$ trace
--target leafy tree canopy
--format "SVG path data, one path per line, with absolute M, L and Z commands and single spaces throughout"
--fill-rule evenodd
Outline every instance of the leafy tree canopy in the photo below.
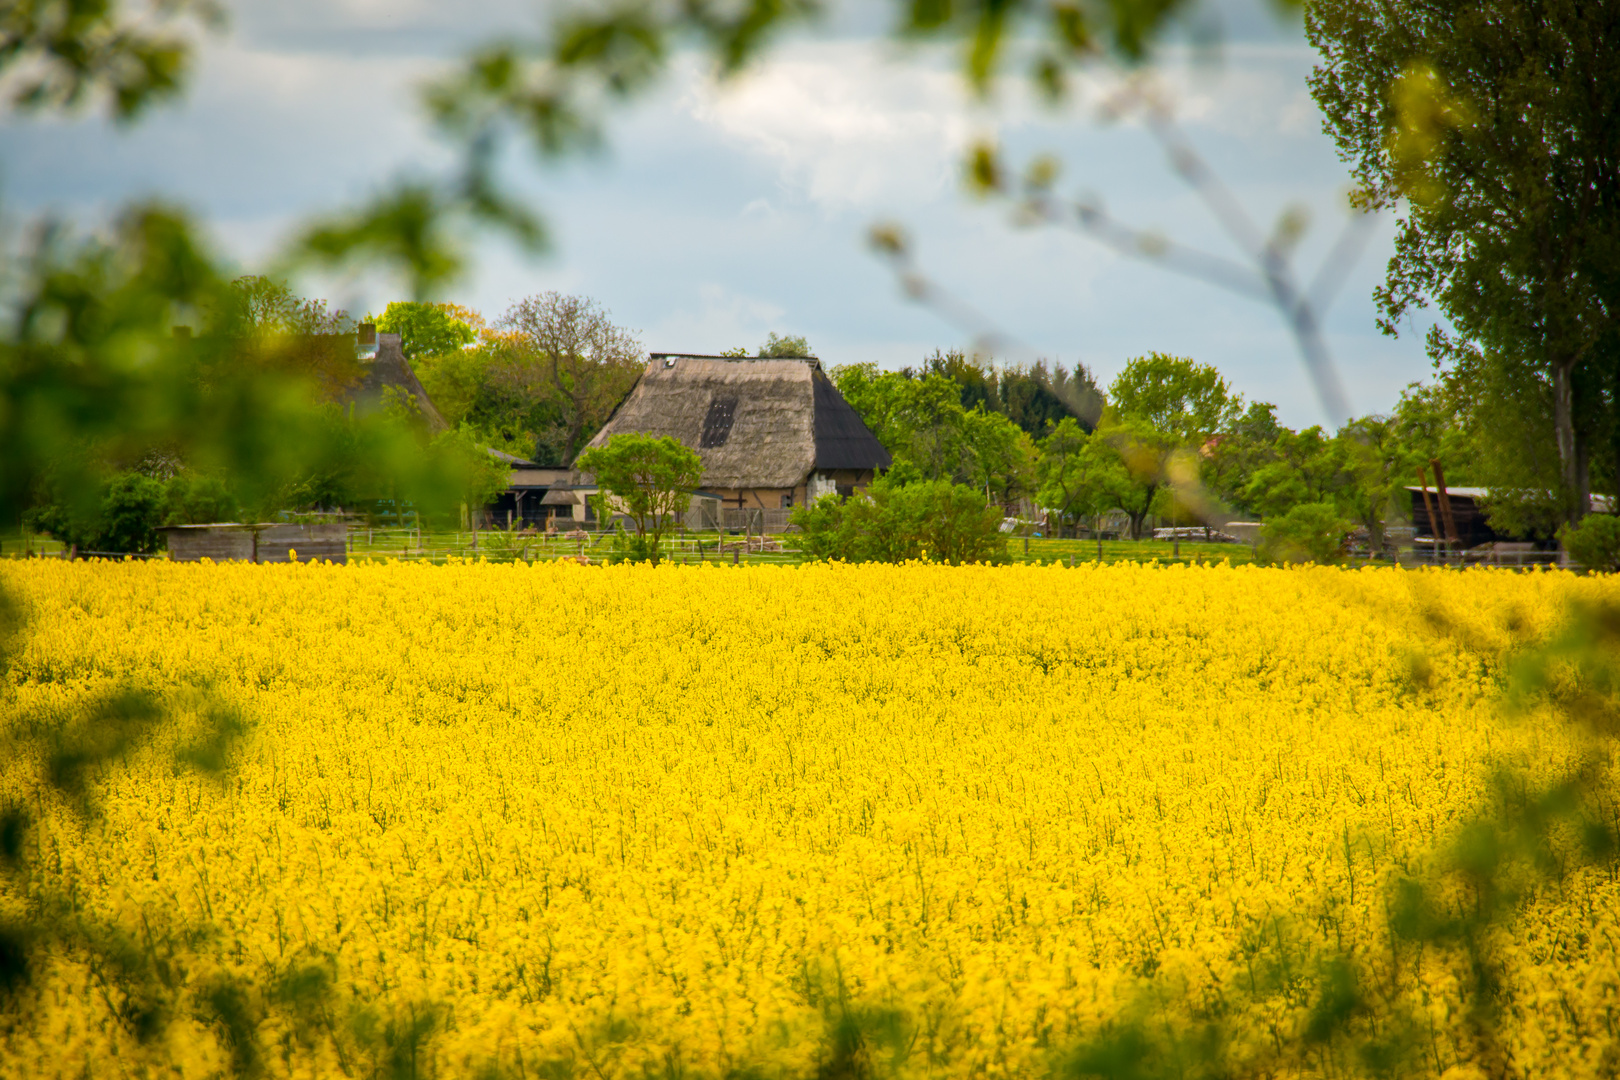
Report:
M 1620 388 L 1620 9 L 1613 4 L 1526 0 L 1481 4 L 1468 0 L 1328 0 L 1306 7 L 1306 32 L 1323 57 L 1309 84 L 1342 157 L 1350 163 L 1364 202 L 1400 208 L 1396 250 L 1378 297 L 1388 334 L 1413 310 L 1435 302 L 1456 332 L 1432 331 L 1429 351 L 1473 392 L 1515 403 L 1499 418 L 1511 425 L 1511 443 L 1546 440 L 1558 459 L 1554 497 L 1571 520 L 1588 510 L 1592 459 L 1601 441 L 1620 437 L 1614 422 Z M 1517 449 L 1496 461 L 1507 470 L 1491 483 L 1511 488 L 1524 483 Z
M 757 355 L 762 358 L 793 357 L 805 357 L 813 355 L 805 336 L 779 336 L 774 332 L 770 332 L 765 343 L 760 346 Z
M 381 315 L 368 315 L 367 320 L 375 324 L 379 332 L 401 334 L 401 346 L 406 359 L 413 361 L 424 356 L 436 356 L 454 352 L 476 341 L 479 334 L 467 316 L 477 316 L 455 305 L 406 301 L 395 301 L 388 304 Z
M 656 563 L 660 558 L 659 543 L 666 532 L 674 526 L 678 515 L 686 511 L 692 492 L 699 488 L 704 470 L 698 453 L 672 438 L 633 433 L 612 435 L 604 445 L 588 449 L 578 457 L 577 467 L 593 475 L 598 486 L 611 497 L 613 508 L 629 517 L 635 525 L 637 542 L 631 556 Z
M 1140 422 L 1158 432 L 1188 443 L 1199 441 L 1234 424 L 1240 414 L 1243 402 L 1214 367 L 1161 353 L 1152 353 L 1129 361 L 1108 389 L 1108 401 L 1121 418 Z

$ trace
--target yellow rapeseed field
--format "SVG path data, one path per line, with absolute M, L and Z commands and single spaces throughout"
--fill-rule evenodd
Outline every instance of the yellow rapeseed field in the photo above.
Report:
M 1064 1048 L 1150 1008 L 1184 1018 L 1236 1010 L 1254 1055 L 1311 1019 L 1287 994 L 1259 994 L 1255 964 L 1337 950 L 1360 959 L 1384 996 L 1409 1006 L 1425 1072 L 1458 1075 L 1472 1035 L 1455 955 L 1393 944 L 1389 882 L 1422 866 L 1479 806 L 1493 768 L 1548 779 L 1582 753 L 1581 740 L 1546 710 L 1508 716 L 1499 701 L 1503 654 L 1520 635 L 1546 634 L 1572 597 L 1620 599 L 1611 580 L 1558 573 L 1154 567 L 937 567 L 231 566 L 37 561 L 3 565 L 0 585 L 29 615 L 4 687 L 10 737 L 0 799 L 32 807 L 28 874 L 0 887 L 0 918 L 14 925 L 49 907 L 117 939 L 123 962 L 47 944 L 27 1001 L 0 1015 L 0 1075 L 209 1077 L 233 1069 L 275 1076 L 815 1077 L 838 1015 L 901 1033 L 864 1051 L 901 1076 L 953 1078 L 1045 1075 Z M 1545 887 L 1495 943 L 1509 962 L 1502 1050 L 1521 1076 L 1612 1076 L 1620 1059 L 1620 893 L 1611 871 L 1592 866 Z M 90 816 L 79 816 L 42 786 L 38 737 L 100 695 L 133 682 L 169 704 L 170 718 L 120 766 L 97 772 Z M 177 765 L 210 702 L 231 707 L 246 725 L 222 774 Z M 153 971 L 152 1001 L 132 1001 L 128 972 Z

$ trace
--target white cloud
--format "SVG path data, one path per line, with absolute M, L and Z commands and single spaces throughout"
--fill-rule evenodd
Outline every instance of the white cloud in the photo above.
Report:
M 937 194 L 953 180 L 955 166 L 972 130 L 954 74 L 885 59 L 871 42 L 808 43 L 785 49 L 770 65 L 723 86 L 695 79 L 685 98 L 692 115 L 744 149 L 774 162 L 784 185 L 828 210 L 866 209 Z

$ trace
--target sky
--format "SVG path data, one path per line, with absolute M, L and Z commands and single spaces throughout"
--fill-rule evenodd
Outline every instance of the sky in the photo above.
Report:
M 471 274 L 442 296 L 496 318 L 519 298 L 552 289 L 592 297 L 651 351 L 711 352 L 759 345 L 770 332 L 803 335 L 826 364 L 914 365 L 937 349 L 972 348 L 975 328 L 1000 334 L 999 361 L 1084 364 L 1104 387 L 1130 358 L 1159 350 L 1215 365 L 1247 400 L 1275 403 L 1281 420 L 1297 428 L 1328 421 L 1279 314 L 1270 306 L 1114 252 L 1073 227 L 1018 225 L 1008 204 L 972 198 L 959 179 L 964 146 L 991 133 L 1015 163 L 1050 153 L 1063 163 L 1057 192 L 1099 201 L 1115 218 L 1218 255 L 1242 255 L 1139 121 L 1100 116 L 1124 76 L 1108 70 L 1086 76 L 1072 104 L 1052 112 L 1011 89 L 989 107 L 967 96 L 948 52 L 900 49 L 882 35 L 884 5 L 845 2 L 823 28 L 788 39 L 748 74 L 719 86 L 701 57 L 682 53 L 653 93 L 612 115 L 602 151 L 553 165 L 514 156 L 504 173 L 549 226 L 551 246 L 535 258 L 498 239 L 479 240 Z M 193 208 L 221 250 L 243 272 L 259 271 L 302 219 L 362 199 L 392 177 L 442 169 L 452 160 L 422 119 L 419 88 L 471 46 L 539 28 L 547 5 L 509 0 L 454 5 L 422 0 L 236 0 L 226 32 L 202 39 L 197 72 L 186 96 L 122 130 L 96 117 L 0 122 L 0 208 L 11 227 L 46 212 L 81 223 L 105 219 L 122 201 L 157 195 Z M 1344 226 L 1348 178 L 1305 88 L 1314 57 L 1297 23 L 1278 22 L 1257 0 L 1220 0 L 1199 18 L 1220 31 L 1216 48 L 1167 47 L 1156 70 L 1183 132 L 1263 232 L 1291 205 L 1310 215 L 1296 263 L 1308 282 Z M 1322 323 L 1354 415 L 1389 411 L 1406 385 L 1429 375 L 1419 322 L 1392 339 L 1379 333 L 1372 296 L 1392 249 L 1393 217 L 1379 218 Z M 865 243 L 874 222 L 903 225 L 923 273 L 979 314 L 968 329 L 905 297 L 892 271 Z M 404 296 L 395 282 L 368 276 L 293 284 L 359 316 Z

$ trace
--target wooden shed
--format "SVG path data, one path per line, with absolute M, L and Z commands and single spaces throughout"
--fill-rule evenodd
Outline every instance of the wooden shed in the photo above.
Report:
M 736 358 L 690 354 L 654 353 L 637 383 L 588 447 L 601 446 L 614 435 L 630 432 L 673 437 L 699 453 L 704 464 L 703 487 L 730 509 L 783 510 L 803 505 L 826 493 L 851 494 L 893 463 L 890 455 L 839 392 L 814 357 L 778 358 Z
M 215 562 L 240 561 L 259 563 L 286 563 L 296 557 L 298 562 L 319 561 L 346 563 L 347 545 L 347 528 L 343 523 L 295 524 L 264 523 L 260 524 L 216 523 L 212 524 L 171 526 L 160 530 L 166 535 L 170 560 L 188 562 L 209 559 Z

